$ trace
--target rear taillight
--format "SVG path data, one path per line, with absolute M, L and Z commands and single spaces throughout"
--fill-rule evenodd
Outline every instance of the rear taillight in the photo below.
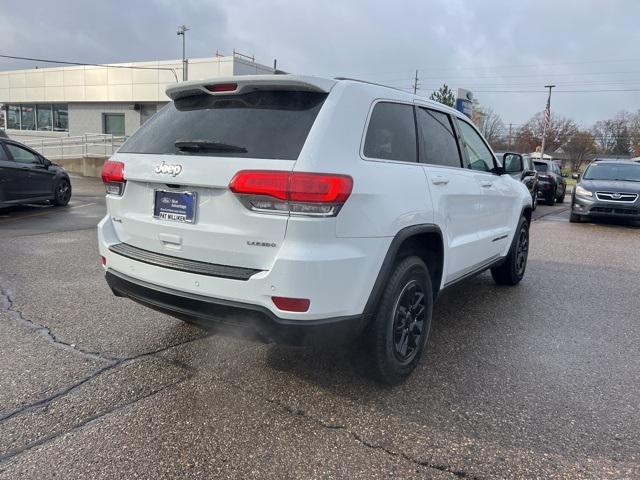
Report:
M 126 182 L 124 174 L 124 163 L 115 161 L 106 161 L 103 166 L 102 171 L 102 179 L 105 185 L 106 191 L 108 194 L 115 195 L 122 195 Z
M 231 191 L 240 195 L 244 204 L 251 210 L 296 215 L 320 216 L 324 217 L 335 216 L 351 194 L 353 186 L 353 181 L 351 177 L 345 175 L 276 171 L 264 171 L 248 170 L 238 172 L 229 184 Z

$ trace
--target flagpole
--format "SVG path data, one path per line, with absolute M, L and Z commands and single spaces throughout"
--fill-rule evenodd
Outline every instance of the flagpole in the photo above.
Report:
M 544 160 L 544 155 L 546 134 L 546 130 L 551 118 L 550 106 L 551 94 L 552 89 L 556 85 L 545 85 L 545 88 L 548 88 L 549 90 L 547 105 L 545 109 L 544 117 L 543 122 L 543 132 L 542 139 L 540 156 L 540 160 Z

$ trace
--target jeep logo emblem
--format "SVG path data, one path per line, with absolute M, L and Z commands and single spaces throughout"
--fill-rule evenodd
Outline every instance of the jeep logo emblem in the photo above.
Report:
M 157 166 L 153 171 L 157 174 L 168 174 L 174 177 L 181 173 L 182 169 L 182 165 L 176 164 L 167 164 L 163 161 L 162 163 Z

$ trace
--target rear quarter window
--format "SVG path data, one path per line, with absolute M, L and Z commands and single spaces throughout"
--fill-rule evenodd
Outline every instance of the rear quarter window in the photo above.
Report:
M 369 122 L 364 143 L 363 152 L 367 158 L 413 162 L 417 162 L 417 149 L 416 130 L 413 106 L 409 105 L 389 102 L 379 102 L 374 107 Z
M 168 104 L 142 126 L 118 151 L 127 153 L 166 154 L 222 156 L 294 160 L 298 158 L 310 130 L 326 98 L 326 93 L 295 91 L 256 91 L 238 95 L 213 95 L 205 94 L 182 98 Z M 184 144 L 189 142 L 203 147 L 185 149 Z M 216 145 L 226 147 L 216 149 Z M 183 147 L 178 149 L 176 142 Z

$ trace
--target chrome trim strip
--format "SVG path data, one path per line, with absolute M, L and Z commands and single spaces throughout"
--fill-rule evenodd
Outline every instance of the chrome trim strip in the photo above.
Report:
M 612 202 L 619 203 L 633 203 L 637 200 L 639 195 L 636 193 L 609 192 L 601 191 L 603 192 L 595 192 L 597 200 L 602 201 Z M 619 196 L 619 198 L 612 198 L 615 196 Z

